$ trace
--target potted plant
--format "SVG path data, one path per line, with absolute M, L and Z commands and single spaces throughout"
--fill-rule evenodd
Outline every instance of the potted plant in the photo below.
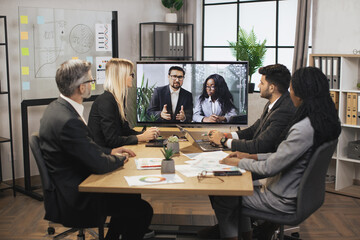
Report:
M 167 147 L 168 149 L 172 149 L 174 154 L 179 153 L 179 140 L 177 136 L 170 136 L 167 140 Z
M 169 9 L 170 9 L 170 13 L 167 13 L 165 16 L 165 22 L 176 23 L 177 21 L 177 16 L 176 11 L 179 11 L 183 5 L 183 0 L 161 0 L 163 6 Z
M 148 78 L 145 83 L 144 79 L 144 75 L 143 74 L 142 79 L 141 86 L 137 88 L 137 104 L 138 102 L 137 111 L 137 115 L 138 121 L 143 122 L 148 122 L 146 121 L 154 122 L 156 121 L 158 117 L 154 115 L 148 116 L 146 112 L 147 109 L 150 103 L 151 98 L 153 94 L 155 86 L 155 83 L 153 86 L 149 86 L 148 82 Z
M 265 38 L 263 42 L 257 41 L 257 37 L 255 34 L 253 29 L 248 33 L 243 28 L 239 27 L 238 37 L 237 42 L 229 42 L 233 54 L 236 58 L 237 61 L 248 61 L 249 65 L 249 93 L 252 93 L 254 90 L 255 84 L 251 82 L 252 75 L 257 71 L 257 69 L 263 65 L 265 54 L 267 50 L 265 45 L 267 40 Z
M 174 161 L 172 158 L 173 154 L 174 154 L 172 149 L 170 148 L 165 148 L 165 146 L 162 148 L 165 149 L 160 151 L 163 153 L 165 159 L 162 160 L 161 169 L 161 173 L 165 174 L 168 173 L 175 173 L 175 166 Z

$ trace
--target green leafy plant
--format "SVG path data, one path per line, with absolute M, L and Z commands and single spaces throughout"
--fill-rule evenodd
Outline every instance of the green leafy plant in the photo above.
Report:
M 171 136 L 166 140 L 169 142 L 175 143 L 180 141 L 179 140 L 177 136 Z
M 239 26 L 239 30 L 237 42 L 229 42 L 230 47 L 232 48 L 232 52 L 238 61 L 249 61 L 249 83 L 251 83 L 251 78 L 258 68 L 262 66 L 264 60 L 265 54 L 267 50 L 265 45 L 267 40 L 265 38 L 263 42 L 257 41 L 257 37 L 255 34 L 253 29 L 248 33 L 243 29 Z
M 170 148 L 165 148 L 165 146 L 162 148 L 165 150 L 161 150 L 161 151 L 165 158 L 165 160 L 171 160 L 171 159 L 174 154 L 172 149 Z
M 155 122 L 158 118 L 158 117 L 154 115 L 148 116 L 146 112 L 146 111 L 148 107 L 155 88 L 155 83 L 153 86 L 149 87 L 148 80 L 148 78 L 145 83 L 144 75 L 143 74 L 142 79 L 141 86 L 137 88 L 137 101 L 138 105 L 137 110 L 137 116 L 139 121 L 144 122 L 148 121 L 153 122 Z
M 168 8 L 169 10 L 170 8 L 171 13 L 175 13 L 173 12 L 178 11 L 182 8 L 183 4 L 183 0 L 161 0 L 162 3 L 164 7 Z

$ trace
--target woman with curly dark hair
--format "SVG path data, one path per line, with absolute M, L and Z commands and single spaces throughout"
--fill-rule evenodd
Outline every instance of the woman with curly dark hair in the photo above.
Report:
M 224 79 L 221 75 L 217 74 L 211 74 L 205 81 L 203 85 L 203 89 L 202 93 L 199 97 L 196 105 L 194 110 L 193 119 L 194 122 L 229 122 L 231 116 L 237 116 L 236 108 L 233 102 L 233 97 Z
M 290 84 L 290 96 L 297 110 L 292 120 L 281 136 L 280 142 L 275 153 L 250 154 L 241 152 L 235 152 L 219 162 L 224 164 L 233 165 L 259 175 L 262 178 L 266 178 L 262 186 L 255 186 L 253 195 L 242 197 L 242 205 L 246 207 L 264 211 L 268 213 L 280 214 L 284 213 L 289 214 L 296 213 L 297 195 L 300 182 L 307 167 L 310 159 L 315 150 L 324 143 L 338 138 L 341 131 L 340 123 L 335 105 L 330 96 L 329 91 L 329 86 L 327 78 L 318 68 L 310 67 L 305 67 L 297 70 L 293 75 Z M 238 219 L 237 213 L 238 201 L 237 197 L 214 196 L 211 200 L 216 216 L 218 220 L 221 237 L 229 240 L 238 239 L 237 235 Z M 251 239 L 250 219 L 243 217 L 243 229 L 245 234 L 242 239 Z

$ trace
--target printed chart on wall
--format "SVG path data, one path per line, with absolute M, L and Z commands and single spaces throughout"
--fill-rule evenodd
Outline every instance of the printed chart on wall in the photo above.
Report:
M 92 75 L 96 80 L 96 84 L 92 85 L 93 94 L 101 94 L 103 90 L 102 84 L 105 78 L 105 66 L 112 56 L 112 31 L 111 26 L 112 12 L 91 11 L 43 8 L 32 8 L 20 7 L 19 11 L 21 71 L 22 99 L 32 99 L 53 98 L 59 95 L 55 80 L 56 71 L 61 64 L 70 59 L 78 59 L 85 60 L 92 63 Z

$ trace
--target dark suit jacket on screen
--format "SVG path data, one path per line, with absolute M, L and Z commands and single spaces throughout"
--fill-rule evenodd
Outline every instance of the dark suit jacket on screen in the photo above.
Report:
M 180 88 L 179 98 L 176 106 L 175 113 L 172 112 L 172 107 L 171 100 L 169 84 L 165 86 L 156 88 L 155 89 L 149 105 L 147 112 L 148 115 L 154 115 L 158 117 L 157 121 L 170 122 L 181 122 L 176 120 L 176 116 L 181 109 L 182 104 L 183 106 L 186 118 L 185 122 L 191 122 L 193 113 L 193 104 L 192 93 L 182 88 Z M 165 120 L 160 117 L 161 112 L 165 104 L 167 104 L 167 109 L 171 116 L 171 120 Z
M 120 115 L 118 106 L 116 101 L 112 93 L 105 91 L 104 93 L 97 97 L 92 105 L 89 117 L 88 125 L 94 137 L 94 141 L 101 146 L 105 147 L 114 148 L 119 147 L 125 145 L 137 144 L 138 142 L 136 135 L 140 133 L 130 128 L 128 122 L 122 120 Z
M 287 92 L 281 96 L 272 108 L 269 113 L 267 113 L 270 102 L 265 105 L 264 110 L 260 118 L 251 126 L 243 130 L 237 131 L 239 138 L 232 141 L 231 146 L 232 151 L 238 151 L 250 153 L 264 153 L 273 152 L 277 149 L 275 149 L 277 141 L 283 131 L 289 123 L 292 117 L 296 110 L 291 100 L 290 96 L 288 92 Z
M 67 101 L 60 97 L 49 105 L 45 111 L 40 123 L 40 146 L 50 177 L 54 184 L 56 189 L 52 192 L 54 201 L 51 205 L 57 206 L 59 216 L 46 216 L 50 220 L 54 217 L 59 217 L 64 225 L 73 226 L 84 225 L 89 225 L 98 226 L 99 220 L 98 212 L 99 206 L 98 196 L 96 194 L 82 193 L 78 192 L 78 185 L 83 181 L 91 174 L 102 174 L 110 172 L 118 168 L 123 165 L 124 157 L 114 156 L 110 155 L 111 149 L 101 147 L 94 142 L 88 128 L 76 111 Z

